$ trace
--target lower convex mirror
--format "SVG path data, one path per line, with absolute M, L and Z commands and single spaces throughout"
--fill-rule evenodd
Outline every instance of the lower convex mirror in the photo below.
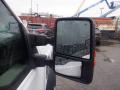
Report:
M 93 55 L 94 47 L 94 35 L 93 28 L 94 30 L 93 23 L 91 20 L 92 19 L 84 18 L 61 18 L 56 21 L 56 32 L 55 36 L 56 38 L 54 50 L 55 54 L 54 60 L 55 58 L 55 71 L 60 74 L 73 77 L 79 78 L 84 77 L 84 76 L 87 71 L 85 72 L 86 68 L 88 70 L 92 68 L 93 70 L 93 67 L 89 67 L 88 69 L 88 66 L 92 64 L 94 59 Z M 88 63 L 89 64 L 84 64 L 84 63 Z M 89 72 L 92 73 L 94 72 Z M 89 75 L 88 76 L 89 78 Z M 92 76 L 91 77 L 92 79 Z
M 81 74 L 81 69 L 82 63 L 78 61 L 75 61 L 71 59 L 68 59 L 60 57 L 56 57 L 56 63 L 55 68 L 56 72 L 64 75 L 75 77 L 80 78 Z

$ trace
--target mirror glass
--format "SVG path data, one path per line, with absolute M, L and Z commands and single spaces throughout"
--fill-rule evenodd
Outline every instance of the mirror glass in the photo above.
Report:
M 56 52 L 55 61 L 55 71 L 59 74 L 80 78 L 82 70 L 82 62 L 79 60 L 80 58 L 84 60 L 85 59 L 90 60 L 90 35 L 91 25 L 90 21 L 86 20 L 87 19 L 81 20 L 75 20 L 67 19 L 63 20 L 65 19 L 62 20 L 58 20 L 56 26 L 57 24 L 56 29 L 57 27 L 56 32 L 57 30 L 56 35 L 56 41 L 55 54 Z M 77 58 L 77 61 L 73 59 Z
M 58 21 L 57 26 L 56 44 L 56 53 L 63 54 L 63 55 L 75 57 L 80 58 L 90 59 L 90 23 L 89 21 L 81 20 L 82 21 L 78 20 L 60 20 L 62 21 Z
M 56 57 L 55 60 L 55 71 L 60 74 L 64 75 L 69 76 L 80 78 L 81 74 L 81 69 L 82 63 L 79 61 L 75 61 L 71 59 L 60 57 Z

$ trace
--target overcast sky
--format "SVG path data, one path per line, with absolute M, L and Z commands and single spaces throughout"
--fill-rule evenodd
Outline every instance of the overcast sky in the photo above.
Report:
M 37 12 L 37 5 L 38 7 L 38 12 L 42 12 L 46 13 L 55 14 L 62 16 L 71 16 L 75 14 L 78 8 L 82 2 L 84 0 L 32 0 L 33 2 L 32 7 L 33 5 L 33 12 Z M 5 0 L 16 14 L 19 15 L 22 13 L 26 13 L 30 12 L 31 8 L 31 0 Z M 85 16 L 85 17 L 90 16 L 97 17 L 95 16 L 100 16 L 101 14 L 101 9 L 99 8 L 103 8 L 102 11 L 102 13 L 104 13 L 108 11 L 109 11 L 109 10 L 105 2 L 104 2 L 100 4 L 95 7 L 94 7 L 90 9 L 86 12 L 81 15 L 81 16 Z M 87 7 L 101 0 L 85 0 L 85 1 L 81 7 L 80 10 L 82 10 Z M 120 9 L 115 12 L 111 14 L 111 16 L 114 15 L 120 15 Z M 114 1 L 112 0 L 107 0 L 110 1 Z M 118 1 L 120 0 L 116 0 Z

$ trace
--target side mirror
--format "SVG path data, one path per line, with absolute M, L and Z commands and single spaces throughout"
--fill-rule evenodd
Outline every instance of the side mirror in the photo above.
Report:
M 61 18 L 56 21 L 55 38 L 54 54 L 55 64 L 55 71 L 60 75 L 62 75 L 66 77 L 74 78 L 78 78 L 81 82 L 86 83 L 90 83 L 92 80 L 93 76 L 93 72 L 94 66 L 93 67 L 94 57 L 94 25 L 91 19 L 87 18 Z

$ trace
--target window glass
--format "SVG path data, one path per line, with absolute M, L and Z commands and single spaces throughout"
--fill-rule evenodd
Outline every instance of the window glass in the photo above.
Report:
M 33 24 L 29 24 L 28 27 L 30 29 L 41 29 L 42 27 L 42 25 Z
M 1 1 L 0 2 L 0 87 L 3 86 L 10 84 L 18 75 L 23 69 L 25 66 L 25 60 L 27 57 L 27 53 L 25 48 L 25 44 L 21 36 L 19 25 L 15 18 L 14 17 L 7 9 Z
M 57 40 L 56 51 L 59 53 L 66 55 L 68 55 L 76 57 L 82 57 L 87 55 L 90 54 L 90 23 L 87 21 L 71 21 L 67 20 L 69 21 L 59 21 L 59 23 L 57 25 Z

